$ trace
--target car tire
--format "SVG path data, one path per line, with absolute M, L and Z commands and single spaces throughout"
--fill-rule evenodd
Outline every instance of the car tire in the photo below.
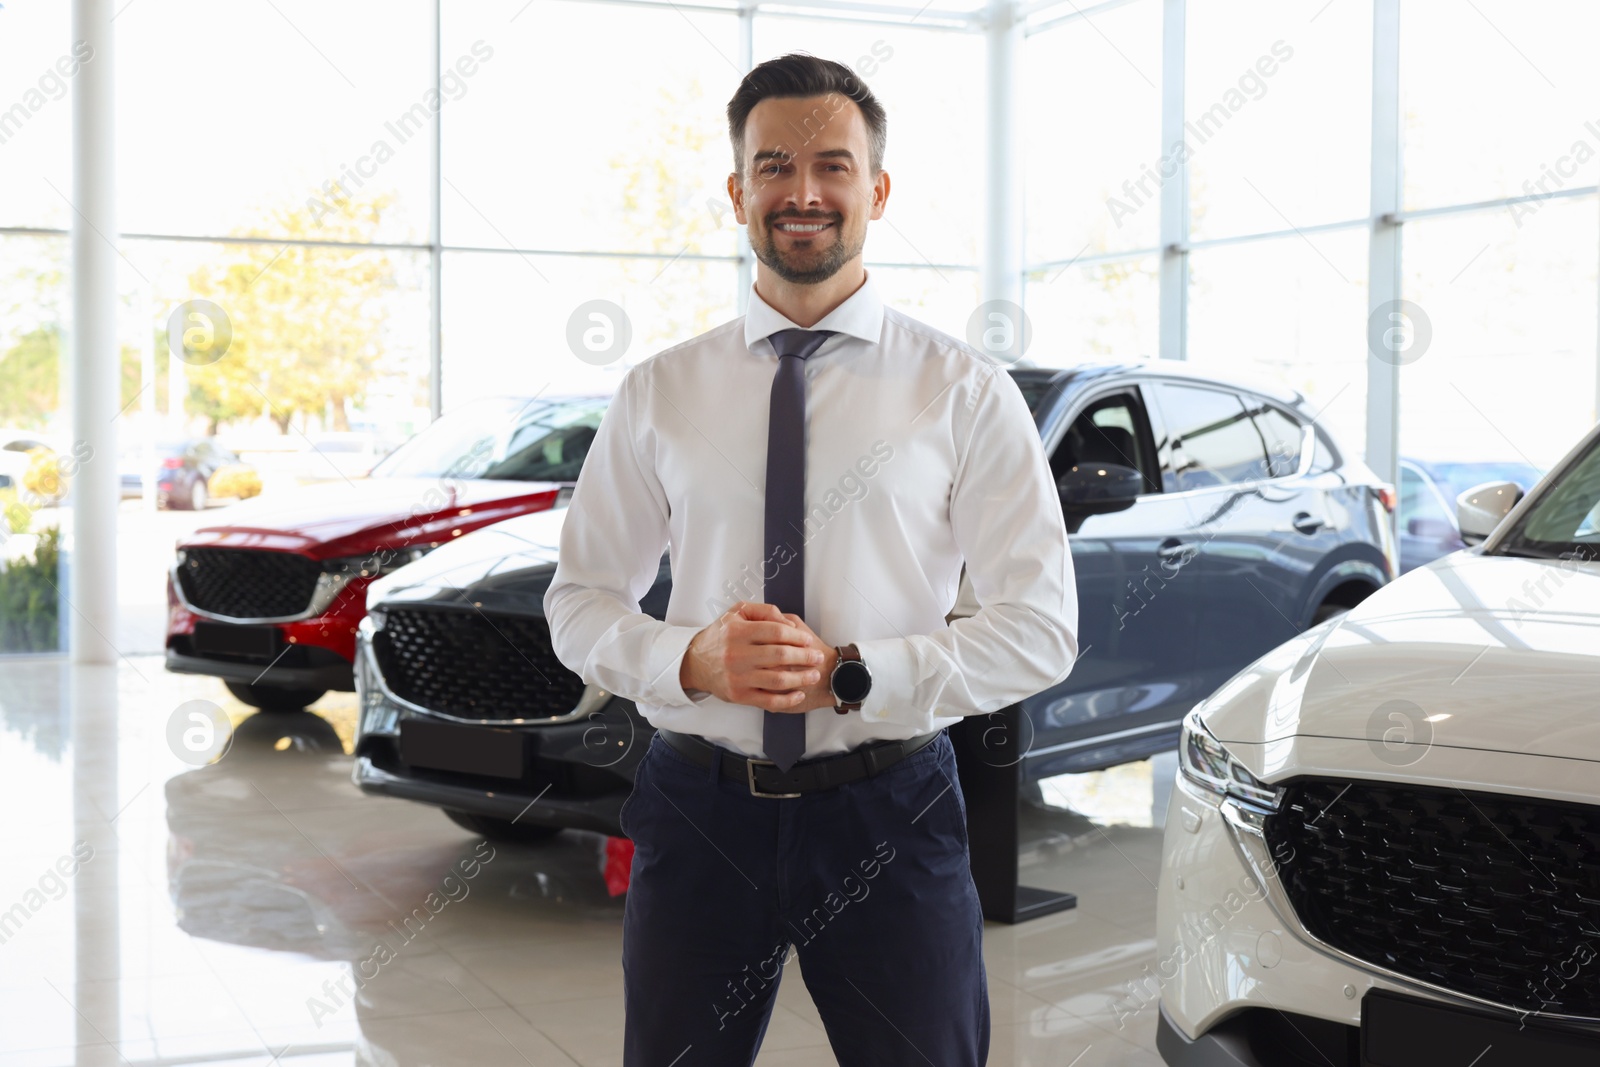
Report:
M 208 493 L 206 481 L 203 476 L 197 476 L 191 487 L 188 502 L 188 509 L 197 512 L 205 510 L 208 502 Z
M 533 843 L 547 840 L 562 832 L 562 828 L 528 823 L 518 823 L 508 820 L 484 816 L 458 810 L 444 809 L 444 814 L 459 826 L 494 841 L 513 843 Z
M 308 688 L 290 688 L 226 681 L 225 686 L 239 701 L 265 712 L 299 712 L 322 696 L 327 690 Z

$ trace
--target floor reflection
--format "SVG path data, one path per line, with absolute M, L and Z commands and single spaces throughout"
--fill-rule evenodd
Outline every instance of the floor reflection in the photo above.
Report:
M 423 806 L 361 795 L 349 782 L 349 698 L 335 695 L 293 716 L 249 713 L 210 680 L 166 675 L 155 658 L 139 657 L 112 668 L 76 668 L 40 660 L 11 662 L 0 695 L 0 796 L 17 815 L 0 832 L 8 856 L 0 886 L 0 916 L 75 841 L 95 850 L 64 891 L 0 941 L 0 1067 L 119 1064 L 585 1065 L 621 1062 L 620 930 L 623 902 L 605 883 L 606 837 L 573 831 L 536 846 L 490 845 Z M 1156 1064 L 1153 1012 L 1123 1017 L 1113 1007 L 1153 958 L 1154 907 L 1162 781 L 1172 773 L 1158 763 L 1044 783 L 1023 822 L 1025 881 L 1079 894 L 1079 908 L 1014 927 L 989 924 L 984 951 L 990 979 L 994 1064 Z M 759 1065 L 831 1065 L 825 1032 L 796 969 L 783 983 Z M 193 698 L 216 701 L 234 724 L 232 747 L 215 764 L 188 767 L 167 746 L 167 720 L 176 707 Z

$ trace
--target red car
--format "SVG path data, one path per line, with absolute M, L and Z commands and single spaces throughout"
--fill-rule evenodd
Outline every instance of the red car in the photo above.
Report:
M 227 509 L 226 522 L 202 527 L 180 542 L 168 578 L 167 670 L 220 677 L 239 700 L 263 710 L 298 710 L 330 690 L 353 690 L 352 664 L 357 624 L 364 618 L 367 584 L 465 533 L 512 517 L 554 507 L 569 495 L 610 398 L 603 395 L 484 399 L 453 410 L 386 457 L 364 478 L 301 488 L 290 494 L 254 498 Z

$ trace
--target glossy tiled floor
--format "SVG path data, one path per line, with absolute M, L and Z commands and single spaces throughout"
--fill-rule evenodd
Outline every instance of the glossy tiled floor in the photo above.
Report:
M 131 1064 L 328 1065 L 597 1065 L 621 1063 L 620 898 L 609 895 L 601 872 L 606 839 L 572 831 L 541 847 L 486 847 L 431 808 L 363 796 L 348 781 L 352 697 L 335 693 L 297 716 L 252 716 L 213 680 L 167 675 L 155 657 L 133 657 L 112 668 L 75 668 L 50 660 L 0 660 L 0 1067 Z M 1093 820 L 1066 810 L 1030 819 L 1026 882 L 1079 893 L 1078 909 L 1015 927 L 988 925 L 985 948 L 995 1025 L 991 1065 L 1155 1065 L 1153 1008 L 1120 1019 L 1113 1006 L 1155 955 L 1153 937 L 1159 830 L 1151 826 L 1151 766 L 1047 783 L 1047 796 L 1097 813 Z M 818 1017 L 791 962 L 758 1065 L 793 1067 L 834 1064 Z M 191 767 L 167 738 L 179 706 L 196 699 L 216 702 L 236 725 L 231 749 L 216 763 Z

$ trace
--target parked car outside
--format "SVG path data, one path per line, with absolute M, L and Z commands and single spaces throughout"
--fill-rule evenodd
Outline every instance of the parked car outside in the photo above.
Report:
M 1596 428 L 1522 499 L 1507 480 L 1462 493 L 1459 527 L 1482 544 L 1417 568 L 1350 611 L 1277 647 L 1231 679 L 1187 716 L 1166 828 L 1158 901 L 1158 961 L 1120 1004 L 1118 1020 L 1159 1000 L 1158 1048 L 1170 1065 L 1318 1063 L 1341 1067 L 1460 1063 L 1566 1065 L 1600 1063 L 1600 766 L 1600 428 Z
M 211 501 L 210 480 L 216 472 L 225 468 L 247 466 L 239 457 L 210 438 L 188 438 L 157 441 L 150 452 L 139 442 L 125 442 L 119 461 L 122 499 L 142 497 L 145 476 L 154 477 L 156 505 L 160 509 L 203 511 Z
M 201 527 L 180 541 L 168 578 L 169 614 L 165 664 L 170 671 L 218 676 L 241 701 L 266 710 L 298 710 L 331 689 L 351 690 L 355 631 L 364 614 L 367 583 L 477 528 L 551 506 L 574 483 L 607 401 L 603 395 L 535 398 L 494 398 L 468 404 L 444 416 L 384 459 L 369 477 L 306 487 L 233 505 L 222 522 Z
M 40 448 L 55 454 L 58 450 L 48 436 L 34 431 L 10 429 L 0 429 L 0 489 L 12 489 L 22 493 L 25 487 L 25 478 L 33 459 L 31 454 Z
M 1014 739 L 1030 780 L 1143 758 L 1175 747 L 1183 714 L 1236 669 L 1301 630 L 1355 605 L 1392 578 L 1396 564 L 1390 521 L 1395 493 L 1314 424 L 1302 397 L 1215 379 L 1165 363 L 1010 370 L 1028 403 L 1060 490 L 1078 583 L 1080 659 L 1065 682 L 1022 702 L 1030 737 Z M 534 839 L 572 826 L 618 834 L 617 814 L 651 731 L 631 702 L 586 684 L 554 657 L 542 601 L 555 568 L 564 510 L 507 522 L 464 539 L 372 585 L 358 643 L 356 681 L 361 711 L 353 776 L 363 790 L 435 804 L 470 829 L 510 839 Z M 666 554 L 653 585 L 640 591 L 639 610 L 663 619 L 673 592 Z M 892 459 L 874 474 L 874 492 L 898 493 Z M 978 606 L 965 580 L 949 617 L 971 614 Z
M 1529 463 L 1517 461 L 1487 462 L 1431 462 L 1404 456 L 1400 461 L 1399 537 L 1401 572 L 1405 573 L 1434 559 L 1467 546 L 1456 521 L 1456 502 L 1460 494 L 1486 482 L 1505 481 L 1515 483 L 1523 492 L 1540 480 L 1544 472 Z

